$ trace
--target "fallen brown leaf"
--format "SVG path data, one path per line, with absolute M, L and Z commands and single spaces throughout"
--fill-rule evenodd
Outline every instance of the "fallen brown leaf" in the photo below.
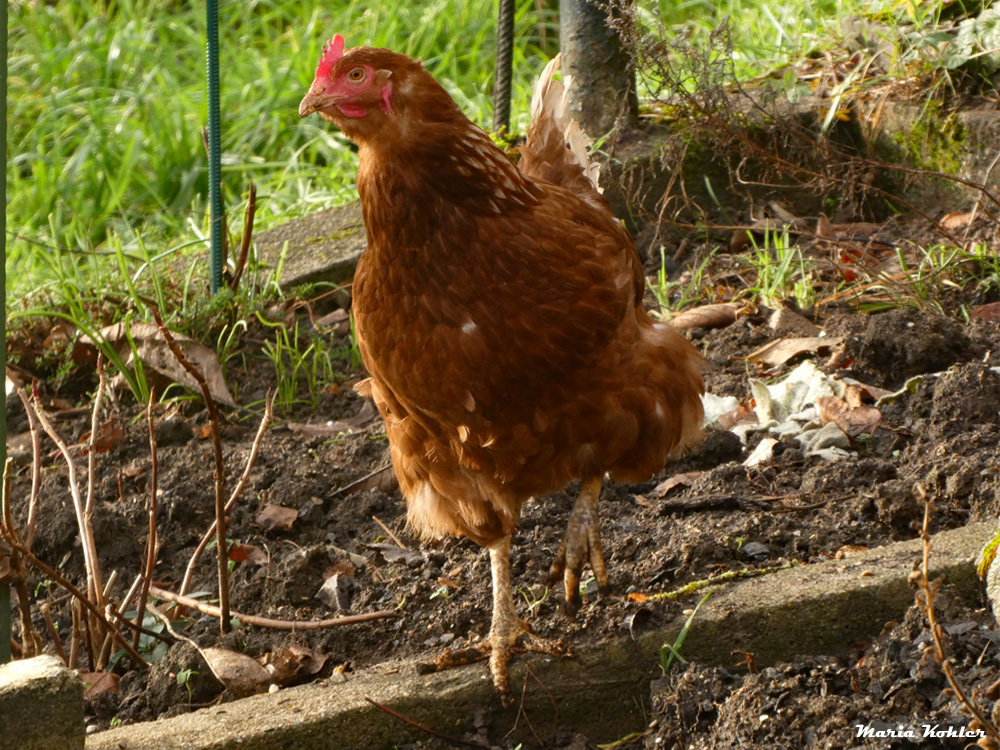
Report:
M 90 700 L 95 697 L 102 694 L 107 693 L 115 694 L 119 692 L 120 675 L 114 673 L 100 672 L 81 672 L 79 675 L 84 684 L 85 688 L 84 694 L 86 699 Z
M 838 426 L 845 434 L 852 438 L 862 434 L 872 434 L 881 420 L 881 413 L 877 408 L 868 406 L 851 406 L 844 399 L 834 396 L 823 396 L 816 400 L 821 422 L 825 424 L 832 422 Z
M 255 522 L 266 530 L 270 531 L 277 529 L 287 531 L 291 529 L 298 515 L 297 511 L 293 509 L 278 505 L 268 504 L 263 507 L 256 517 Z
M 747 361 L 771 367 L 776 367 L 801 354 L 819 352 L 841 346 L 844 341 L 843 337 L 798 337 L 781 339 L 766 344 L 745 357 Z
M 653 498 L 662 498 L 673 489 L 680 486 L 689 486 L 705 473 L 702 471 L 695 471 L 674 475 L 657 485 L 648 495 Z
M 162 337 L 157 325 L 141 322 L 132 322 L 127 329 L 124 323 L 118 323 L 101 329 L 99 335 L 113 346 L 129 367 L 133 367 L 136 357 L 141 362 L 148 379 L 180 384 L 197 393 L 201 393 L 198 383 L 177 361 Z M 225 380 L 215 351 L 189 337 L 171 331 L 185 356 L 201 373 L 206 380 L 210 394 L 215 401 L 226 406 L 236 407 Z M 82 336 L 78 342 L 82 348 L 96 351 L 96 343 L 88 336 Z
M 746 312 L 746 307 L 736 303 L 720 303 L 701 306 L 693 309 L 686 310 L 668 321 L 668 325 L 679 330 L 685 330 L 695 328 L 723 328 L 736 322 L 740 314 Z
M 997 322 L 1000 321 L 1000 302 L 995 302 L 974 307 L 970 313 L 970 319 L 979 319 Z
M 214 675 L 235 697 L 245 697 L 267 691 L 272 681 L 270 673 L 254 659 L 230 650 L 212 647 L 200 649 L 200 652 Z

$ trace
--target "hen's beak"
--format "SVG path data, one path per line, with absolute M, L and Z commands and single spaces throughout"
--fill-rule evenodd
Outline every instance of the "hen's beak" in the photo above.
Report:
M 343 97 L 336 96 L 327 94 L 325 90 L 317 87 L 313 87 L 302 100 L 299 107 L 299 113 L 300 117 L 305 117 L 317 111 L 327 108 Z

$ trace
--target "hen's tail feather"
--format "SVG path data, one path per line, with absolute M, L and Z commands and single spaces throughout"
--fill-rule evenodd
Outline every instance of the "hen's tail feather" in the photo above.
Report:
M 560 81 L 552 78 L 560 66 L 561 55 L 557 55 L 546 65 L 535 86 L 530 109 L 531 119 L 525 144 L 521 148 L 520 170 L 529 177 L 543 179 L 571 190 L 583 199 L 603 201 L 598 183 L 599 165 L 591 161 L 589 154 L 590 141 L 577 122 L 569 117 L 567 92 L 571 82 L 569 76 Z

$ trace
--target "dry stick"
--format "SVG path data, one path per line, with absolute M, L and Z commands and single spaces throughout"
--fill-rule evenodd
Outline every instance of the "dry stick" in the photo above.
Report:
M 230 289 L 235 292 L 238 288 L 241 277 L 245 269 L 252 237 L 256 205 L 256 187 L 252 179 L 249 188 L 249 194 L 244 219 L 243 235 L 241 241 L 240 253 L 235 266 L 233 275 L 230 285 Z
M 142 588 L 137 603 L 137 611 L 135 622 L 136 626 L 142 626 L 145 613 L 145 606 L 156 560 L 157 550 L 157 525 L 156 521 L 158 507 L 157 490 L 158 472 L 157 445 L 153 415 L 154 395 L 151 389 L 146 412 L 149 435 L 151 462 L 150 489 L 149 512 L 148 510 L 149 523 L 145 565 L 142 577 Z M 140 633 L 136 629 L 133 636 L 133 646 L 138 648 Z M 123 604 L 123 608 L 127 607 L 128 599 Z
M 18 603 L 19 616 L 22 632 L 23 652 L 25 656 L 31 657 L 41 653 L 42 642 L 33 626 L 31 614 L 31 601 L 27 585 L 27 576 L 18 551 L 12 547 L 10 554 L 10 565 L 14 574 L 13 585 Z M 10 496 L 10 482 L 12 461 L 8 458 L 4 466 L 2 482 L 2 524 L 11 538 L 17 539 L 17 534 L 13 521 Z
M 407 546 L 389 529 L 387 525 L 376 516 L 372 514 L 372 519 L 383 529 L 399 548 L 407 549 Z
M 46 624 L 47 629 L 53 642 L 57 654 L 64 664 L 68 665 L 67 655 L 66 655 L 62 641 L 52 619 L 48 602 L 40 604 L 40 609 Z
M 390 708 L 375 701 L 366 695 L 364 698 L 368 703 L 411 726 L 423 732 L 455 745 L 463 747 L 469 747 L 481 749 L 482 745 L 469 742 L 456 738 L 451 737 L 421 724 L 401 714 Z
M 145 668 L 149 666 L 143 658 L 119 632 L 115 626 L 106 619 L 102 611 L 79 589 L 69 581 L 57 570 L 49 566 L 24 547 L 18 539 L 10 534 L 6 527 L 0 527 L 0 534 L 12 548 L 17 550 L 42 573 L 67 591 L 91 613 L 115 638 L 138 667 Z M 78 624 L 74 618 L 74 640 L 79 629 Z M 122 619 L 121 623 L 129 627 L 134 627 L 132 623 Z M 70 654 L 72 659 L 77 647 L 75 642 Z
M 373 612 L 360 614 L 319 621 L 294 621 L 278 620 L 235 612 L 230 615 L 245 623 L 274 629 L 287 630 L 313 630 L 360 623 L 373 620 L 390 618 L 397 615 L 396 610 L 381 610 Z M 159 597 L 217 618 L 221 616 L 220 609 L 189 597 L 179 595 L 152 585 L 150 591 L 151 596 Z
M 114 586 L 117 582 L 118 574 L 115 569 L 110 575 L 104 591 L 105 609 L 105 619 L 109 622 L 122 619 L 118 611 L 111 602 L 111 592 Z M 102 641 L 102 645 L 98 653 L 96 665 L 96 671 L 104 671 L 108 663 L 113 638 L 111 632 L 107 632 Z
M 203 374 L 186 358 L 180 347 L 164 324 L 158 310 L 151 308 L 155 320 L 164 339 L 177 361 L 194 377 L 202 392 L 209 414 L 215 461 L 215 504 L 217 551 L 217 571 L 221 617 L 220 622 L 220 630 L 224 635 L 231 630 L 229 615 L 230 602 L 225 509 L 226 480 L 224 460 L 222 450 L 220 420 L 218 409 Z
M 223 514 L 228 514 L 234 506 L 244 489 L 256 460 L 262 438 L 271 422 L 273 411 L 273 404 L 277 394 L 273 396 L 269 394 L 265 401 L 265 411 L 260 424 L 245 465 L 244 471 L 225 506 Z M 194 569 L 200 557 L 216 530 L 217 525 L 214 520 L 190 558 L 180 590 L 180 594 L 184 595 L 188 592 L 193 575 Z
M 27 395 L 23 387 L 17 385 L 16 392 L 22 404 L 28 419 L 32 446 L 32 464 L 31 475 L 32 481 L 25 532 L 25 545 L 28 549 L 32 549 L 36 524 L 38 501 L 40 494 L 41 455 L 41 442 L 38 419 L 29 404 Z
M 88 523 L 78 485 L 76 465 L 65 443 L 53 428 L 41 406 L 38 394 L 34 393 L 30 403 L 42 427 L 57 446 L 66 461 L 68 469 L 68 482 L 81 537 L 88 588 L 96 597 L 93 602 L 87 602 L 95 606 L 94 611 L 100 612 L 103 607 L 103 588 L 92 526 Z
M 75 669 L 79 658 L 80 645 L 82 641 L 82 607 L 77 599 L 73 599 L 71 603 L 72 623 L 72 635 L 69 659 L 66 666 L 71 669 Z
M 1000 731 L 985 714 L 981 712 L 978 705 L 968 698 L 955 676 L 951 659 L 946 657 L 943 641 L 943 630 L 937 622 L 934 607 L 934 592 L 941 579 L 933 584 L 929 579 L 929 557 L 932 544 L 929 528 L 932 504 L 922 483 L 916 483 L 916 493 L 925 504 L 925 512 L 921 531 L 922 547 L 922 555 L 918 583 L 924 595 L 923 606 L 931 634 L 936 657 L 955 696 L 979 724 L 980 728 L 994 741 L 1000 741 Z

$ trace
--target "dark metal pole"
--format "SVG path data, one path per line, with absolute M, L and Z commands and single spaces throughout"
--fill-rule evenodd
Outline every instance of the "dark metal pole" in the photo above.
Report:
M 495 131 L 505 131 L 509 129 L 511 100 L 512 70 L 514 26 L 515 4 L 514 0 L 500 0 L 499 5 L 496 80 L 494 90 L 494 116 L 493 127 Z
M 620 116 L 624 116 L 625 124 L 633 124 L 637 118 L 638 106 L 635 88 L 634 62 L 626 43 L 615 28 L 608 24 L 610 20 L 626 24 L 630 3 L 626 1 L 615 5 L 599 0 L 560 0 L 560 42 L 563 74 L 573 77 L 573 83 L 569 91 L 569 113 L 591 138 L 600 138 L 613 129 Z
M 216 294 L 221 285 L 222 277 L 223 229 L 223 218 L 221 192 L 221 159 L 219 87 L 218 6 L 218 0 L 207 0 L 207 68 L 209 155 L 210 243 L 211 263 L 210 274 L 210 288 L 212 295 Z

